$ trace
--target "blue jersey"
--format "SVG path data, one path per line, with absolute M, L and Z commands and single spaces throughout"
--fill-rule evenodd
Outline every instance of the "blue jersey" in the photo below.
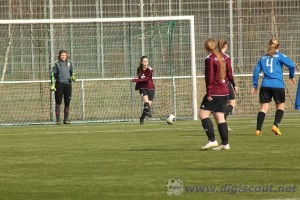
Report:
M 300 78 L 299 78 L 297 90 L 296 95 L 295 104 L 295 108 L 296 110 L 300 110 Z
M 252 81 L 253 85 L 253 89 L 258 87 L 258 83 L 259 77 L 260 72 L 263 72 L 263 78 L 261 86 L 265 87 L 276 88 L 284 88 L 283 74 L 283 70 L 282 68 L 284 64 L 288 69 L 289 71 L 289 77 L 290 79 L 294 78 L 294 63 L 285 55 L 279 52 L 275 52 L 275 54 L 273 57 L 267 54 L 260 58 L 256 66 L 254 71 Z

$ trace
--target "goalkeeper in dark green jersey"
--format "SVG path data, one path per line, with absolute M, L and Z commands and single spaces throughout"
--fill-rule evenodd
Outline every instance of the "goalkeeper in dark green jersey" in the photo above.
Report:
M 60 114 L 62 99 L 64 96 L 64 118 L 63 123 L 65 124 L 69 124 L 69 115 L 70 105 L 72 90 L 72 81 L 76 81 L 75 77 L 72 64 L 68 58 L 68 53 L 64 50 L 60 50 L 59 52 L 58 59 L 52 68 L 51 75 L 51 85 L 50 89 L 55 92 L 55 100 L 56 104 L 55 108 L 56 120 L 56 124 L 61 124 Z

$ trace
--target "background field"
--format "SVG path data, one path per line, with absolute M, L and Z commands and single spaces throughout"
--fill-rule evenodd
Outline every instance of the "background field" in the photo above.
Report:
M 206 143 L 206 136 L 200 125 L 200 121 L 178 121 L 174 126 L 166 125 L 163 121 L 159 122 L 147 121 L 144 126 L 139 126 L 136 122 L 76 125 L 75 124 L 58 126 L 51 125 L 37 126 L 20 126 L 0 127 L 0 153 L 1 157 L 0 168 L 0 199 L 57 199 L 180 199 L 279 199 L 300 197 L 300 193 L 297 187 L 300 183 L 299 138 L 300 127 L 299 116 L 284 118 L 281 127 L 283 136 L 275 136 L 270 130 L 274 116 L 267 116 L 263 129 L 263 136 L 255 137 L 255 118 L 229 118 L 229 125 L 234 131 L 230 133 L 231 151 L 200 151 L 200 146 Z M 185 187 L 202 186 L 215 186 L 219 188 L 226 184 L 249 186 L 265 186 L 269 185 L 291 187 L 295 186 L 296 192 L 289 190 L 285 192 L 245 192 L 241 193 L 225 192 L 195 192 L 187 191 Z M 171 179 L 181 179 L 184 186 L 183 194 L 176 196 L 167 196 L 167 182 Z
M 147 55 L 154 72 L 156 90 L 155 101 L 156 117 L 161 118 L 167 113 L 175 113 L 179 119 L 193 119 L 192 104 L 191 58 L 190 23 L 184 20 L 146 23 L 134 22 L 118 22 L 85 23 L 43 24 L 9 24 L 0 23 L 0 89 L 1 105 L 0 125 L 46 124 L 54 121 L 54 101 L 50 102 L 49 80 L 51 70 L 59 50 L 66 49 L 73 64 L 77 80 L 73 85 L 73 93 L 71 107 L 71 121 L 93 122 L 124 121 L 133 121 L 141 110 L 140 96 L 134 90 L 134 84 L 128 81 L 135 76 L 137 66 L 142 55 Z M 295 63 L 296 80 L 299 80 L 300 62 L 300 0 L 214 0 L 105 0 L 50 0 L 44 1 L 22 0 L 1 1 L 0 11 L 0 20 L 59 19 L 71 19 L 82 20 L 104 18 L 157 17 L 194 15 L 195 50 L 198 104 L 205 93 L 204 80 L 204 60 L 207 54 L 203 47 L 204 41 L 209 37 L 216 39 L 225 38 L 229 43 L 228 53 L 232 59 L 236 83 L 239 88 L 236 99 L 239 106 L 235 110 L 236 116 L 255 116 L 258 105 L 258 95 L 252 96 L 249 92 L 252 86 L 252 74 L 259 58 L 266 53 L 268 42 L 273 35 L 280 39 L 280 51 L 290 57 Z M 297 87 L 291 87 L 287 84 L 288 74 L 284 77 L 286 85 L 286 114 L 295 114 L 293 106 Z M 114 108 L 122 106 L 122 110 Z M 284 73 L 288 72 L 284 66 Z

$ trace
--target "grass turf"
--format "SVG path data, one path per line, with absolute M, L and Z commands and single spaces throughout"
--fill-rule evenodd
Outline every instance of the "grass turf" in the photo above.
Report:
M 235 118 L 231 117 L 228 124 L 234 131 L 229 134 L 231 150 L 227 151 L 200 151 L 200 147 L 206 143 L 207 139 L 199 121 L 178 121 L 173 125 L 167 125 L 163 122 L 154 122 L 146 121 L 145 125 L 141 126 L 136 123 L 120 123 L 69 125 L 22 126 L 0 127 L 0 199 L 36 199 L 40 200 L 47 199 L 150 199 L 258 199 L 279 199 L 300 197 L 298 186 L 300 182 L 300 156 L 299 140 L 300 126 L 297 117 L 284 118 L 280 126 L 283 136 L 276 136 L 271 132 L 272 117 L 266 118 L 262 132 L 263 136 L 255 137 L 256 118 Z M 180 179 L 183 183 L 183 192 L 179 195 L 168 195 L 167 181 L 171 179 Z M 217 130 L 216 137 L 220 142 Z M 215 191 L 207 192 L 214 187 Z M 265 191 L 268 186 L 270 191 Z

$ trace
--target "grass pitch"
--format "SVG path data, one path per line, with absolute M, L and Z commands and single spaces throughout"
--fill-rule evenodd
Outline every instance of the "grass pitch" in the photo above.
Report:
M 283 136 L 276 136 L 272 133 L 271 128 L 273 117 L 266 117 L 261 137 L 255 136 L 256 118 L 229 118 L 229 126 L 234 130 L 229 136 L 231 151 L 200 151 L 200 147 L 206 143 L 207 139 L 199 121 L 178 121 L 173 125 L 167 125 L 163 122 L 154 122 L 146 121 L 145 125 L 141 126 L 136 123 L 121 123 L 69 125 L 60 125 L 0 127 L 0 199 L 34 199 L 38 200 L 51 199 L 102 199 L 147 199 L 151 200 L 186 199 L 293 199 L 300 198 L 299 186 L 300 182 L 300 133 L 299 116 L 289 118 L 285 116 L 280 127 Z M 174 179 L 174 185 L 167 186 L 169 179 Z M 216 137 L 220 143 L 219 135 L 216 129 Z

